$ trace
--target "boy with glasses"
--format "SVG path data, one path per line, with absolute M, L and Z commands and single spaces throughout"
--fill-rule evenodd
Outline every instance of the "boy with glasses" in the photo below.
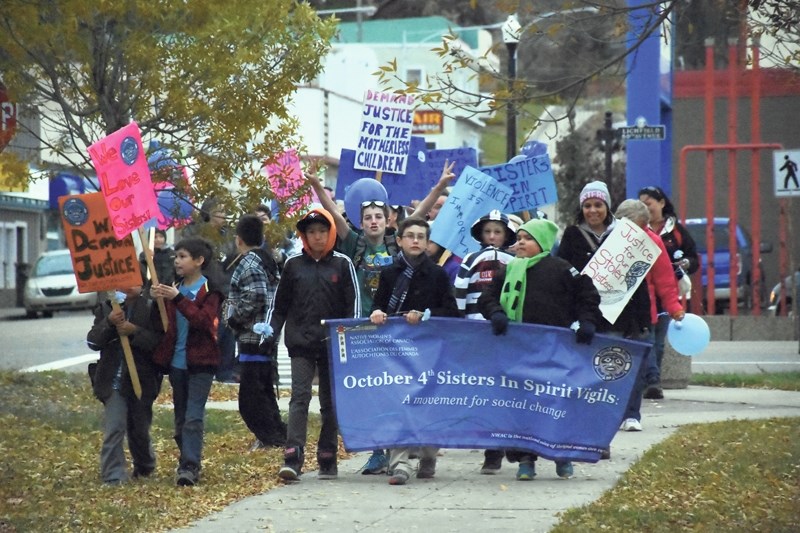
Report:
M 333 217 L 339 242 L 337 249 L 352 260 L 356 272 L 362 305 L 361 316 L 367 316 L 372 308 L 373 298 L 378 288 L 381 269 L 392 264 L 395 257 L 398 253 L 398 246 L 393 234 L 387 234 L 387 223 L 389 216 L 389 207 L 385 201 L 373 200 L 362 202 L 360 209 L 361 234 L 352 229 L 316 176 L 308 175 L 307 179 L 319 198 L 321 204 Z M 441 193 L 455 176 L 452 171 L 455 163 L 450 164 L 446 161 L 439 181 L 410 217 L 414 217 L 418 213 L 425 214 L 432 206 Z M 383 450 L 375 450 L 362 470 L 363 475 L 386 473 L 388 460 Z M 355 214 L 347 213 L 352 218 Z
M 447 275 L 443 269 L 434 263 L 425 252 L 430 234 L 430 225 L 421 219 L 410 218 L 403 221 L 399 226 L 397 241 L 401 249 L 394 263 L 381 271 L 380 280 L 373 304 L 370 320 L 373 324 L 381 325 L 386 323 L 390 315 L 402 314 L 408 323 L 414 325 L 420 323 L 425 310 L 429 309 L 431 316 L 460 316 Z M 409 463 L 410 447 L 391 449 L 390 466 L 392 474 L 389 480 L 390 485 L 404 485 L 412 474 Z M 417 478 L 431 478 L 435 475 L 436 459 L 438 448 L 427 446 L 418 448 L 420 458 Z

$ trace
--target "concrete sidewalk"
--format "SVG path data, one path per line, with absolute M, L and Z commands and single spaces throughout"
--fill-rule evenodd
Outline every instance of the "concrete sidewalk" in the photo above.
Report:
M 665 391 L 666 400 L 643 400 L 643 431 L 634 433 L 618 432 L 611 445 L 612 459 L 595 464 L 575 463 L 575 477 L 567 481 L 556 477 L 554 463 L 543 459 L 537 462 L 537 478 L 532 482 L 515 481 L 516 466 L 505 462 L 499 476 L 479 475 L 484 453 L 479 450 L 444 450 L 438 461 L 436 478 L 428 480 L 411 479 L 406 486 L 389 486 L 386 476 L 363 476 L 359 471 L 369 454 L 361 453 L 339 465 L 339 479 L 332 481 L 319 481 L 315 472 L 306 472 L 299 483 L 279 487 L 264 494 L 244 499 L 179 531 L 206 532 L 256 532 L 367 531 L 396 532 L 419 531 L 454 532 L 483 530 L 545 532 L 558 522 L 559 513 L 594 501 L 615 485 L 619 478 L 644 452 L 670 435 L 681 425 L 735 419 L 748 419 L 791 416 L 800 418 L 800 392 L 730 389 L 692 386 L 687 389 Z M 288 398 L 281 399 L 283 410 L 288 404 Z

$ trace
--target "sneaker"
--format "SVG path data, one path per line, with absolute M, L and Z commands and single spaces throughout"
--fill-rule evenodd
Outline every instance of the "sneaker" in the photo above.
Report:
M 285 481 L 297 481 L 302 473 L 303 456 L 302 456 L 302 448 L 293 447 L 291 448 L 287 448 L 284 453 L 284 464 L 278 472 L 278 476 Z
M 482 466 L 480 473 L 484 475 L 493 475 L 498 474 L 501 468 L 502 464 L 502 456 L 496 458 L 486 458 Z
M 389 479 L 389 485 L 404 485 L 408 480 L 410 476 L 405 470 L 397 469 Z
M 648 399 L 653 399 L 655 400 L 660 399 L 664 399 L 664 396 L 662 388 L 657 386 L 649 386 L 644 393 L 643 398 Z
M 257 439 L 256 439 L 254 443 L 251 446 L 249 452 L 254 452 L 258 450 L 267 448 L 267 447 L 261 440 Z
M 535 464 L 532 462 L 521 462 L 519 465 L 518 470 L 516 475 L 516 479 L 522 481 L 527 481 L 532 480 L 536 475 L 535 468 Z
M 600 459 L 603 460 L 610 460 L 611 458 L 611 453 L 610 448 L 608 448 L 601 451 Z
M 335 479 L 338 477 L 337 458 L 335 452 L 324 452 L 318 452 L 317 459 L 319 467 L 318 475 L 318 479 L 325 480 Z
M 362 475 L 377 475 L 386 473 L 388 465 L 388 458 L 383 450 L 376 450 L 369 458 L 367 462 L 362 469 Z
M 556 462 L 556 472 L 558 477 L 566 479 L 573 477 L 573 464 L 569 461 L 564 462 Z
M 176 482 L 177 486 L 192 486 L 196 485 L 199 481 L 199 476 L 197 472 L 188 469 L 184 469 L 177 472 Z
M 431 458 L 426 458 L 420 459 L 419 464 L 418 472 L 416 477 L 419 479 L 428 479 L 433 478 L 435 474 L 436 462 L 436 458 L 435 457 Z
M 627 418 L 622 424 L 620 430 L 630 432 L 637 431 L 642 431 L 642 426 L 639 420 L 637 420 L 634 418 Z
M 320 464 L 319 466 L 318 479 L 323 480 L 330 480 L 338 478 L 338 468 L 335 462 L 331 464 Z

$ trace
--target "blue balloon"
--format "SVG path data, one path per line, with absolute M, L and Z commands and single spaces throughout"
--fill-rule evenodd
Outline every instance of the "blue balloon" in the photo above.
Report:
M 547 144 L 537 141 L 528 141 L 521 147 L 520 152 L 528 158 L 538 157 L 547 154 Z
M 344 202 L 346 212 L 350 221 L 356 228 L 360 229 L 361 225 L 361 206 L 363 202 L 372 201 L 378 201 L 388 203 L 388 195 L 384 186 L 374 178 L 361 178 L 352 183 L 346 190 Z
M 703 351 L 708 345 L 710 341 L 710 330 L 708 325 L 700 316 L 690 313 L 686 313 L 682 321 L 678 321 L 672 320 L 669 324 L 667 332 L 667 337 L 672 347 L 679 353 L 686 356 L 691 356 L 696 355 Z
M 173 221 L 179 221 L 191 218 L 193 210 L 193 205 L 186 197 L 173 189 L 163 189 L 156 192 L 158 206 L 162 215 L 168 225 L 172 225 Z

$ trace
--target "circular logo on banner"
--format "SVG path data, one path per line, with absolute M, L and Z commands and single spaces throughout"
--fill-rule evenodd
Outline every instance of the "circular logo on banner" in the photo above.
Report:
M 121 157 L 124 163 L 130 166 L 137 160 L 139 152 L 138 144 L 133 137 L 125 137 L 120 144 L 120 151 Z
M 417 158 L 420 162 L 424 163 L 426 160 L 426 155 L 425 151 L 419 151 L 417 154 Z
M 62 214 L 64 218 L 70 225 L 77 226 L 83 225 L 88 219 L 88 209 L 84 201 L 78 198 L 70 198 L 63 203 Z
M 618 346 L 613 346 L 605 348 L 596 354 L 593 359 L 593 363 L 595 372 L 603 381 L 616 381 L 626 376 L 630 371 L 632 364 L 632 357 L 629 352 Z

